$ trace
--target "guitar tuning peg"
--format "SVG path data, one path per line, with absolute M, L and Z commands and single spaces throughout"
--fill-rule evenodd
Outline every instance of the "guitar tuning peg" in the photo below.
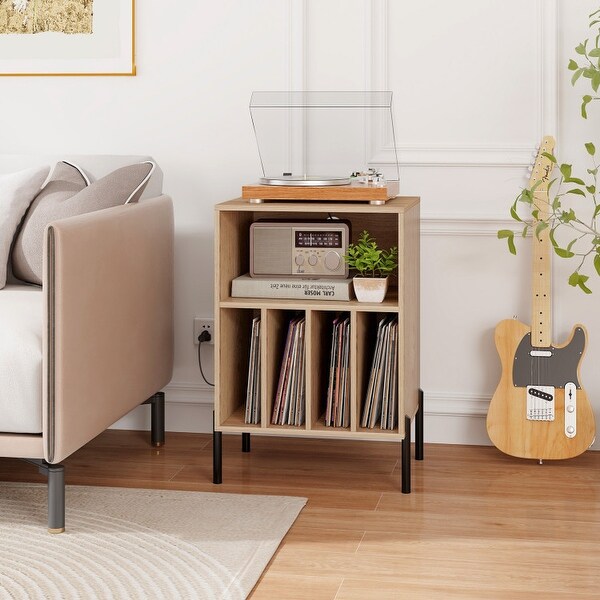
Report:
M 533 171 L 533 165 L 528 165 L 527 169 L 528 173 L 532 173 Z

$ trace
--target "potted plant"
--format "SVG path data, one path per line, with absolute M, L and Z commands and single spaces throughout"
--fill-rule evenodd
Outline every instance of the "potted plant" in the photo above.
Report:
M 522 228 L 523 238 L 530 232 L 537 236 L 545 229 L 549 229 L 549 237 L 555 252 L 559 257 L 576 261 L 576 266 L 568 280 L 569 285 L 580 288 L 585 293 L 592 293 L 587 284 L 589 277 L 583 271 L 587 268 L 590 273 L 589 263 L 600 277 L 600 190 L 598 180 L 600 165 L 596 161 L 596 146 L 591 142 L 586 142 L 585 147 L 591 164 L 586 173 L 576 177 L 570 163 L 560 163 L 554 155 L 543 153 L 558 169 L 557 175 L 548 184 L 550 214 L 541 213 L 535 201 L 535 186 L 522 190 L 511 207 L 511 216 Z M 593 35 L 574 48 L 579 58 L 569 60 L 568 70 L 573 71 L 571 81 L 574 86 L 578 82 L 587 82 L 593 94 L 586 94 L 582 97 L 581 116 L 586 120 L 588 116 L 588 104 L 600 100 L 598 93 L 600 86 L 600 8 L 589 15 Z M 498 238 L 507 239 L 509 252 L 516 255 L 515 232 L 501 229 L 498 233 Z M 518 213 L 519 202 L 528 205 L 531 217 L 523 218 Z
M 388 288 L 388 276 L 398 267 L 398 252 L 397 247 L 393 247 L 386 251 L 379 248 L 375 239 L 365 230 L 361 234 L 356 244 L 350 244 L 344 258 L 350 268 L 358 273 L 353 279 L 354 291 L 359 302 L 383 302 Z

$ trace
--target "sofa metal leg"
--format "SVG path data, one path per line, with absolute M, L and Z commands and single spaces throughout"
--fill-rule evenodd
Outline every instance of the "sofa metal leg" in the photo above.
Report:
M 21 459 L 36 466 L 40 474 L 47 476 L 48 480 L 48 532 L 55 534 L 65 532 L 65 487 L 64 466 L 61 464 L 51 464 L 42 459 Z
M 48 479 L 48 532 L 55 534 L 65 532 L 65 490 L 64 465 L 52 465 L 46 463 Z
M 143 404 L 151 404 L 151 442 L 154 447 L 162 447 L 165 443 L 165 396 L 164 392 L 157 392 Z

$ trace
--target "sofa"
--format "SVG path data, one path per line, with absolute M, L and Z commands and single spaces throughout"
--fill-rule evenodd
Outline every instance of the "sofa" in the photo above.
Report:
M 152 403 L 152 441 L 156 446 L 164 442 L 164 388 L 171 379 L 173 364 L 173 209 L 171 199 L 162 193 L 162 173 L 148 156 L 40 156 L 0 155 L 0 176 L 48 165 L 57 171 L 59 165 L 76 168 L 84 181 L 81 187 L 104 186 L 104 194 L 112 189 L 111 174 L 138 164 L 152 165 L 145 180 L 125 202 L 71 216 L 62 216 L 45 224 L 39 242 L 39 283 L 23 282 L 16 271 L 15 255 L 35 202 L 30 204 L 11 242 L 5 286 L 0 291 L 0 456 L 29 460 L 48 476 L 48 530 L 56 534 L 65 530 L 64 468 L 61 462 L 141 403 Z M 50 175 L 42 190 L 50 187 Z

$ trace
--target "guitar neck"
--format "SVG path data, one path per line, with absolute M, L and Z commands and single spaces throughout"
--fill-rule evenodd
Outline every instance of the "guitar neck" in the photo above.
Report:
M 548 186 L 553 165 L 543 153 L 552 153 L 554 148 L 554 139 L 548 136 L 543 140 L 530 181 L 530 187 L 536 186 L 533 196 L 533 209 L 538 211 L 538 219 L 533 221 L 532 280 L 532 311 L 531 342 L 534 347 L 550 347 L 552 338 L 551 289 L 551 277 L 552 267 L 551 263 L 552 251 L 548 228 L 542 230 L 536 235 L 537 225 L 547 219 L 551 213 L 548 194 Z
M 535 228 L 539 221 L 534 221 L 533 247 L 532 258 L 532 333 L 531 342 L 534 347 L 547 347 L 551 345 L 552 318 L 551 309 L 551 244 L 549 237 L 549 229 L 544 229 L 536 237 Z M 548 197 L 547 192 L 536 192 L 534 194 L 534 203 L 538 207 L 540 219 L 548 216 Z

